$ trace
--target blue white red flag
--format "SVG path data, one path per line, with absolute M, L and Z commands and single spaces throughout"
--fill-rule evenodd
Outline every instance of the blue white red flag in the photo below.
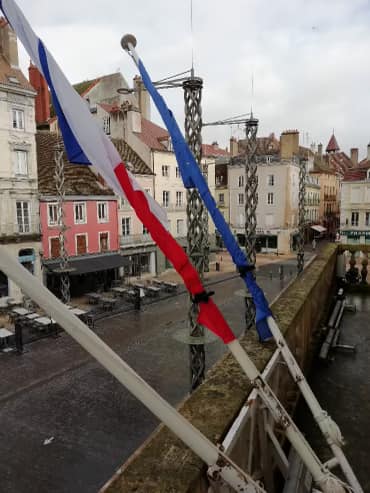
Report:
M 222 237 L 223 241 L 231 256 L 235 264 L 238 268 L 245 283 L 252 296 L 256 309 L 256 327 L 261 341 L 267 340 L 272 337 L 267 320 L 272 314 L 263 292 L 256 282 L 245 255 L 238 244 L 223 216 L 219 210 L 197 163 L 185 140 L 177 123 L 171 111 L 167 106 L 163 98 L 154 86 L 140 58 L 136 61 L 144 84 L 151 96 L 164 122 L 171 137 L 173 148 L 176 156 L 183 181 L 186 188 L 197 188 L 201 197 L 213 220 L 215 225 Z
M 48 83 L 64 141 L 66 152 L 71 163 L 94 165 L 111 187 L 120 195 L 124 194 L 141 221 L 149 231 L 153 239 L 183 279 L 188 290 L 198 303 L 199 309 L 198 322 L 216 334 L 226 343 L 233 341 L 235 337 L 216 305 L 207 296 L 198 274 L 184 251 L 167 230 L 166 217 L 162 209 L 149 194 L 144 191 L 122 161 L 118 151 L 91 114 L 86 104 L 71 85 L 46 47 L 34 32 L 14 0 L 0 0 L 0 8 L 34 63 L 43 75 Z

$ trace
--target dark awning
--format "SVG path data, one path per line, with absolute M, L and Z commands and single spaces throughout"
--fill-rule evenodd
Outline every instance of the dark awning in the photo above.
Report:
M 70 273 L 71 276 L 107 270 L 124 266 L 124 257 L 119 254 L 101 254 L 101 255 L 77 257 L 69 259 L 69 267 L 73 269 Z M 60 268 L 60 262 L 57 260 L 53 260 L 49 261 L 45 261 L 44 266 L 52 273 L 57 273 Z

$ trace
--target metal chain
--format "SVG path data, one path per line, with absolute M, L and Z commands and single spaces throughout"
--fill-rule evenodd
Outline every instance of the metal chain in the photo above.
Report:
M 188 254 L 193 264 L 202 278 L 203 278 L 204 271 L 208 270 L 208 216 L 200 196 L 196 189 L 187 190 L 187 234 Z M 202 79 L 192 77 L 183 83 L 185 106 L 185 136 L 191 150 L 199 165 L 201 165 L 202 149 L 201 129 L 202 125 L 201 97 L 202 95 Z M 192 344 L 190 339 L 189 351 L 190 367 L 190 391 L 194 391 L 205 378 L 205 352 L 203 344 Z M 198 312 L 197 306 L 192 303 L 188 313 L 189 318 L 190 336 L 195 338 L 204 337 L 204 328 L 196 323 Z
M 245 165 L 245 248 L 247 258 L 250 264 L 255 265 L 256 261 L 256 226 L 257 222 L 256 213 L 258 198 L 257 187 L 258 187 L 257 164 L 256 158 L 257 142 L 258 120 L 252 117 L 246 121 L 246 142 Z M 247 292 L 245 299 L 246 310 L 245 315 L 246 331 L 254 326 L 256 310 L 251 294 Z
M 59 230 L 59 248 L 60 268 L 59 268 L 61 288 L 61 295 L 63 303 L 68 303 L 70 300 L 70 280 L 68 272 L 69 268 L 69 264 L 68 253 L 66 247 L 66 235 L 65 235 L 67 228 L 64 221 L 65 217 L 64 207 L 65 197 L 65 185 L 64 162 L 63 156 L 64 150 L 63 143 L 59 140 L 54 149 L 55 173 L 55 180 L 58 198 L 57 205 L 57 222 Z
M 299 234 L 298 232 L 297 251 L 297 269 L 298 275 L 303 271 L 304 265 L 304 243 L 305 221 L 305 192 L 306 170 L 306 160 L 301 158 L 299 168 L 299 190 L 298 199 L 299 203 L 298 218 L 298 226 Z

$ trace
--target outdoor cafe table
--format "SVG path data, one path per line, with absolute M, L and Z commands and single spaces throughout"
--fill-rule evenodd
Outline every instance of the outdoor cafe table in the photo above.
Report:
M 98 293 L 90 292 L 92 293 L 87 293 L 85 296 L 88 298 L 90 303 L 93 302 L 97 303 L 103 297 Z
M 114 287 L 110 290 L 115 293 L 116 293 L 121 296 L 127 293 L 128 289 L 126 288 L 118 287 Z
M 102 303 L 104 309 L 113 309 L 113 308 L 117 301 L 116 299 L 110 298 L 101 297 L 99 301 Z
M 133 287 L 141 289 L 145 289 L 145 285 L 141 283 L 133 283 L 133 285 L 132 283 Z
M 42 316 L 43 317 L 35 318 L 34 321 L 43 326 L 48 326 L 55 323 L 55 319 L 54 321 L 53 319 L 48 317 Z
M 18 308 L 16 308 L 12 309 L 12 313 L 14 313 L 18 315 L 23 316 L 27 315 L 31 313 L 30 311 L 24 308 L 20 307 Z
M 175 291 L 177 289 L 178 285 L 176 283 L 168 282 L 164 282 L 164 286 L 165 285 L 167 291 Z
M 7 329 L 3 328 L 0 328 L 0 344 L 7 343 L 7 341 L 9 337 L 15 335 Z
M 33 320 L 40 317 L 40 314 L 36 313 L 29 313 L 29 314 L 24 317 L 28 319 L 30 320 Z
M 159 287 L 150 286 L 145 289 L 151 294 L 155 296 L 157 296 L 161 290 Z
M 158 286 L 163 286 L 163 281 L 157 279 L 153 279 L 152 282 L 154 284 Z
M 70 308 L 70 310 L 69 311 L 75 315 L 78 316 L 84 315 L 84 314 L 88 313 L 88 312 L 79 308 Z

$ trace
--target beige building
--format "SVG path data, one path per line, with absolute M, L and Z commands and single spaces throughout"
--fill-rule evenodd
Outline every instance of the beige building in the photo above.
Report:
M 37 277 L 41 278 L 40 255 L 42 255 L 40 236 L 38 191 L 37 186 L 36 146 L 35 135 L 36 131 L 35 120 L 35 99 L 36 93 L 19 68 L 18 59 L 17 39 L 5 20 L 0 18 L 0 154 L 1 158 L 0 169 L 0 243 L 6 246 L 10 252 L 17 256 L 20 262 Z M 0 296 L 9 296 L 17 300 L 21 299 L 22 293 L 18 287 L 6 277 L 4 273 L 0 272 Z

